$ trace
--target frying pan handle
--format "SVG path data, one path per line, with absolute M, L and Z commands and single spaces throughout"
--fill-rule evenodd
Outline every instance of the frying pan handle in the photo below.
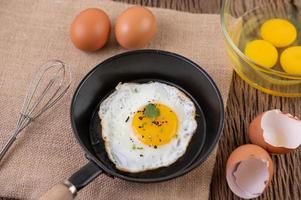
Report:
M 48 191 L 41 197 L 40 196 L 39 200 L 73 200 L 76 195 L 77 190 L 76 189 L 74 186 L 68 185 L 69 184 L 68 182 L 64 182 L 56 185 Z
M 88 163 L 79 170 L 72 175 L 68 180 L 58 184 L 48 191 L 41 197 L 40 196 L 39 200 L 73 200 L 75 197 L 78 191 L 80 190 L 91 182 L 98 176 L 102 173 L 102 171 L 94 162 L 90 161 Z

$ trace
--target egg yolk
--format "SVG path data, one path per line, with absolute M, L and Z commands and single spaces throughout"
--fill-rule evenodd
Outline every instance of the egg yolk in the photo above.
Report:
M 294 46 L 296 47 L 292 47 L 285 49 L 281 55 L 280 60 L 280 62 L 282 67 L 285 72 L 293 74 L 301 74 L 301 46 Z
M 261 36 L 264 40 L 268 41 L 277 47 L 285 47 L 289 45 L 295 41 L 297 36 L 297 32 L 295 27 L 293 24 L 286 20 L 282 19 L 270 19 L 265 22 L 261 27 L 260 32 Z
M 262 40 L 254 40 L 248 43 L 247 44 L 245 50 L 245 55 L 255 62 L 256 63 L 260 65 L 268 68 L 272 68 L 277 62 L 278 56 L 278 52 L 276 48 L 270 43 L 266 41 Z
M 133 118 L 132 122 L 132 126 L 137 137 L 141 142 L 147 145 L 157 148 L 157 146 L 166 144 L 170 142 L 174 137 L 177 137 L 178 121 L 177 115 L 168 107 L 162 104 L 155 104 L 156 108 L 159 110 L 159 114 L 156 118 L 146 117 L 144 112 L 146 107 L 136 112 Z

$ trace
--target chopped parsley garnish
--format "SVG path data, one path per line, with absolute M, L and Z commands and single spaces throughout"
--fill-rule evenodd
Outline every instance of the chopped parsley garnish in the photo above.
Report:
M 136 150 L 143 150 L 143 147 L 136 147 L 135 143 L 134 145 L 133 143 L 132 149 L 134 150 L 138 149 Z
M 145 108 L 144 112 L 144 116 L 150 118 L 158 118 L 156 117 L 160 116 L 160 111 L 156 106 L 155 104 L 148 104 Z
M 145 125 L 147 125 L 147 122 L 143 122 L 145 123 L 142 123 L 141 127 L 144 128 Z

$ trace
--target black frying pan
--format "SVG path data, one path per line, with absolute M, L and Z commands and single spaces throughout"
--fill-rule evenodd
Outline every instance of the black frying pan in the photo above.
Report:
M 72 100 L 71 109 L 71 122 L 74 133 L 78 141 L 84 150 L 89 161 L 86 165 L 73 175 L 65 182 L 56 186 L 46 193 L 41 199 L 72 199 L 77 191 L 81 189 L 102 173 L 115 177 L 130 181 L 149 183 L 152 182 L 164 181 L 181 176 L 193 169 L 203 162 L 208 156 L 216 144 L 220 136 L 223 125 L 224 112 L 222 98 L 215 84 L 208 74 L 196 64 L 189 60 L 176 54 L 168 52 L 155 50 L 139 50 L 121 54 L 110 58 L 98 65 L 86 75 L 79 85 Z M 101 135 L 100 121 L 97 114 L 99 103 L 112 92 L 119 82 L 148 82 L 150 81 L 160 81 L 176 87 L 188 95 L 194 102 L 197 112 L 196 118 L 198 127 L 184 155 L 176 162 L 170 166 L 138 173 L 130 173 L 119 171 L 109 159 L 104 149 L 104 144 Z

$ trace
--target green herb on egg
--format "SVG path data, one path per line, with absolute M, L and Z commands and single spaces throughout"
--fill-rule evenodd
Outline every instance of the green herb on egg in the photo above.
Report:
M 142 123 L 141 127 L 144 128 L 145 125 L 147 125 L 147 122 L 143 122 L 145 123 Z
M 150 118 L 156 118 L 160 116 L 160 111 L 156 106 L 155 104 L 148 104 L 145 108 L 144 112 L 144 116 Z
M 132 146 L 132 150 L 137 150 L 135 149 L 139 150 L 143 150 L 143 147 L 136 147 L 136 145 L 134 143 Z

